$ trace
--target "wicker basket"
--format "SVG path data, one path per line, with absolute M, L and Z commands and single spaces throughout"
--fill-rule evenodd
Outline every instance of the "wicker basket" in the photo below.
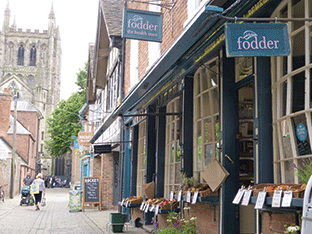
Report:
M 141 204 L 143 202 L 143 198 L 137 198 L 139 199 L 134 199 L 129 201 L 130 204 Z
M 214 196 L 218 196 L 219 194 L 219 190 L 218 190 L 214 192 L 211 192 L 213 191 L 209 188 L 207 188 L 207 189 L 203 191 L 199 191 L 199 196 L 201 197 Z
M 165 205 L 160 206 L 160 209 L 172 209 L 170 208 L 174 209 L 178 208 L 179 204 L 178 202 L 173 202 L 172 205 L 169 203 Z
M 301 185 L 302 184 L 258 184 L 260 185 L 255 185 L 252 187 L 253 193 L 252 195 L 254 196 L 258 196 L 259 192 L 261 192 L 263 191 L 265 187 L 272 186 L 274 189 L 280 186 L 287 186 L 292 188 L 290 189 L 300 189 Z M 304 194 L 304 190 L 300 190 L 298 191 L 293 191 L 293 197 L 296 198 L 302 198 Z M 274 191 L 267 191 L 267 197 L 273 197 L 274 193 Z M 283 191 L 285 191 L 284 189 Z

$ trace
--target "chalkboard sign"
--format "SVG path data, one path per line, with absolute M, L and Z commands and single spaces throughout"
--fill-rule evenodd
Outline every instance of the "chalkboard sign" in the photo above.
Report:
M 101 197 L 100 193 L 101 189 L 100 177 L 84 177 L 83 180 L 83 204 L 95 204 L 98 203 L 100 207 L 100 211 L 101 209 Z M 83 211 L 84 209 L 84 205 L 83 206 Z

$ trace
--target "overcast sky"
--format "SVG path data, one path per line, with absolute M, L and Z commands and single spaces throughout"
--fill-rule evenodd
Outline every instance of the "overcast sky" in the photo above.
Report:
M 53 2 L 56 24 L 59 26 L 60 32 L 62 51 L 62 61 L 61 84 L 61 99 L 67 99 L 73 92 L 77 91 L 77 87 L 74 82 L 76 81 L 76 73 L 79 72 L 79 68 L 83 68 L 88 59 L 88 45 L 95 42 L 98 7 L 98 0 L 8 0 L 0 0 L 0 27 L 2 31 L 4 9 L 5 10 L 9 1 L 11 16 L 10 26 L 12 24 L 15 16 L 17 28 L 22 28 L 23 30 L 30 29 L 33 31 L 38 28 L 41 32 L 48 29 L 48 18 Z

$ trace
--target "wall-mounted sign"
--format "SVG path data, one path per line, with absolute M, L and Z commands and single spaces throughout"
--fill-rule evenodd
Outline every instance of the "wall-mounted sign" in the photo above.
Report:
M 111 145 L 95 145 L 93 146 L 94 148 L 94 153 L 96 154 L 107 153 L 111 153 Z
M 252 56 L 271 56 L 290 55 L 290 48 L 288 32 L 287 23 L 246 23 L 242 24 L 238 23 L 229 23 L 225 25 L 226 51 L 227 57 Z
M 88 141 L 90 141 L 92 137 L 92 132 L 79 132 L 78 135 L 78 143 L 80 146 L 84 146 L 87 147 L 91 145 L 92 144 Z
M 123 22 L 123 28 L 122 37 L 125 38 L 150 41 L 161 42 L 162 40 L 162 25 L 163 17 L 161 13 L 131 9 L 124 9 Z
M 296 134 L 298 139 L 303 142 L 304 141 L 306 140 L 307 136 L 307 130 L 305 126 L 303 125 L 305 124 L 299 123 L 296 128 Z

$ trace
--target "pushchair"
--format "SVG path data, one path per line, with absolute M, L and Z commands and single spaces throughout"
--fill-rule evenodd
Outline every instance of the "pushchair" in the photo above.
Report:
M 28 207 L 30 200 L 30 186 L 23 186 L 21 193 L 21 197 L 20 206 L 23 206 L 21 205 L 26 204 Z

